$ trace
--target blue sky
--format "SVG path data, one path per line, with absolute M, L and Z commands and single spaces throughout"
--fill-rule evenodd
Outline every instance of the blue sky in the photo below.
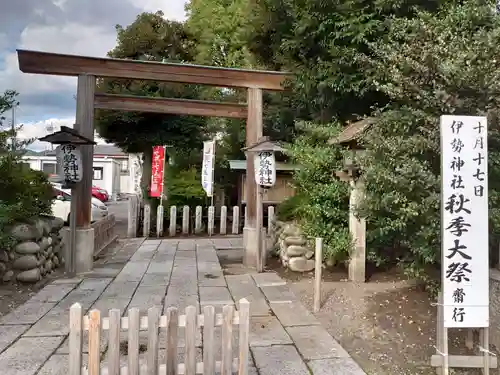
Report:
M 17 0 L 8 1 L 8 5 L 3 6 L 0 15 L 0 91 L 15 89 L 20 93 L 20 105 L 17 110 L 17 123 L 24 124 L 20 137 L 37 138 L 47 134 L 46 126 L 51 123 L 56 127 L 63 125 L 70 126 L 74 123 L 76 78 L 24 74 L 19 71 L 15 50 L 19 48 L 32 50 L 103 57 L 116 43 L 115 24 L 129 25 L 140 12 L 162 10 L 168 19 L 184 20 L 184 8 L 186 0 Z M 43 149 L 47 146 L 37 142 L 33 145 L 32 149 Z

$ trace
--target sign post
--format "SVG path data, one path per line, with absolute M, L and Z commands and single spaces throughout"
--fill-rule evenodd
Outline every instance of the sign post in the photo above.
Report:
M 263 189 L 271 188 L 276 183 L 276 172 L 275 151 L 282 152 L 283 148 L 272 142 L 267 137 L 263 137 L 256 144 L 245 149 L 246 153 L 252 153 L 254 158 L 254 176 L 257 186 L 257 195 L 256 230 L 257 246 L 256 267 L 258 272 L 262 272 L 265 266 L 267 254 L 267 247 L 265 243 L 265 236 L 262 235 L 263 227 Z
M 95 145 L 94 141 L 82 135 L 76 130 L 61 125 L 61 130 L 41 138 L 38 140 L 60 145 L 56 150 L 56 157 L 58 168 L 59 180 L 65 188 L 71 188 L 74 193 L 76 188 L 83 178 L 83 169 L 82 154 L 80 146 L 86 146 Z M 72 194 L 70 213 L 69 243 L 67 247 L 66 260 L 66 269 L 69 274 L 73 274 L 77 272 L 76 246 L 76 233 L 78 206 L 76 196 Z M 93 248 L 87 255 L 89 263 L 85 263 L 83 266 L 92 268 L 93 254 Z
M 438 352 L 431 362 L 438 367 L 443 375 L 449 375 L 449 368 L 458 367 L 470 367 L 483 368 L 483 373 L 488 375 L 491 364 L 488 339 L 489 329 L 489 261 L 488 216 L 488 172 L 487 121 L 485 117 L 467 116 L 441 116 L 441 195 L 442 296 L 438 304 L 442 304 L 438 310 L 443 315 L 437 317 L 442 323 L 442 331 L 437 344 Z M 482 330 L 482 342 L 479 347 L 482 352 L 481 356 L 450 356 L 448 352 L 448 332 L 449 328 L 478 328 Z
M 152 165 L 152 173 L 151 180 L 150 197 L 160 197 L 160 205 L 162 205 L 163 198 L 164 178 L 165 156 L 165 146 L 153 146 Z
M 205 141 L 204 144 L 203 151 L 202 174 L 202 186 L 206 193 L 208 197 L 211 197 L 211 206 L 213 206 L 214 199 L 213 198 L 213 189 L 214 173 L 215 151 L 215 139 L 210 141 Z

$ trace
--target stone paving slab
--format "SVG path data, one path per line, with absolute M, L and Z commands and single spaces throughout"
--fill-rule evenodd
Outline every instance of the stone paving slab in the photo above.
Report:
M 98 299 L 102 292 L 101 290 L 92 290 L 90 289 L 84 290 L 77 288 L 71 292 L 55 306 L 60 310 L 69 311 L 70 307 L 75 303 L 79 303 L 84 311 L 88 310 L 97 299 Z
M 137 281 L 129 282 L 118 282 L 114 281 L 108 285 L 108 286 L 103 292 L 100 298 L 105 298 L 114 299 L 118 298 L 123 299 L 131 299 L 136 289 L 139 284 Z
M 316 360 L 312 360 L 307 363 L 313 375 L 367 375 L 351 357 L 347 358 L 324 359 Z
M 146 274 L 163 274 L 161 275 L 170 274 L 172 271 L 173 263 L 171 262 L 162 262 L 152 261 L 147 269 Z
M 256 285 L 259 287 L 266 287 L 275 286 L 286 285 L 286 282 L 282 279 L 276 273 L 272 272 L 273 273 L 255 273 L 251 275 L 254 280 Z
M 198 285 L 201 287 L 226 287 L 226 281 L 225 279 L 222 271 L 218 272 L 198 272 Z
M 84 279 L 80 277 L 76 277 L 74 278 L 64 278 L 55 280 L 50 283 L 50 285 L 72 284 L 78 284 Z
M 64 337 L 41 337 L 39 338 L 22 338 L 20 339 L 0 355 L 0 370 L 2 375 L 35 375 L 49 357 L 60 344 Z
M 42 318 L 29 329 L 22 337 L 37 337 L 60 336 L 66 336 L 69 332 L 69 324 L 68 309 L 63 309 L 55 308 L 50 311 Z
M 100 279 L 96 278 L 91 278 L 93 279 L 86 279 L 81 282 L 78 286 L 79 291 L 80 290 L 87 290 L 98 291 L 102 292 L 110 284 L 113 279 L 111 278 L 104 278 Z
M 275 317 L 271 316 L 264 317 L 253 317 L 250 322 L 250 347 L 262 346 L 281 345 L 293 344 L 292 340 L 283 327 Z
M 40 370 L 37 375 L 68 375 L 69 371 L 69 356 L 66 354 L 53 354 L 43 366 Z M 88 366 L 88 355 L 83 353 L 82 360 L 82 366 Z
M 64 284 L 60 285 L 47 285 L 36 294 L 30 298 L 28 302 L 58 302 L 66 296 L 70 292 L 76 287 L 76 284 Z
M 269 303 L 289 303 L 297 301 L 297 298 L 287 285 L 279 285 L 277 286 L 267 286 L 261 287 L 261 289 Z
M 0 319 L 0 325 L 11 325 L 34 324 L 40 319 L 56 305 L 56 303 L 28 302 L 13 310 L 9 313 Z
M 168 307 L 177 307 L 180 315 L 185 313 L 185 308 L 189 306 L 195 306 L 200 314 L 200 305 L 198 299 L 198 294 L 188 295 L 180 295 L 172 293 L 168 293 L 164 300 L 164 304 L 163 315 L 165 315 Z
M 30 328 L 30 325 L 5 325 L 0 327 L 0 353 L 2 352 L 16 340 L 25 332 Z
M 252 277 L 248 273 L 243 275 L 230 275 L 226 276 L 226 279 L 230 293 L 237 304 L 238 305 L 240 299 L 245 298 L 250 302 L 250 308 L 251 316 L 267 316 L 270 312 L 269 306 L 266 301 L 264 296 L 260 290 L 256 285 Z
M 151 274 L 146 273 L 140 283 L 140 286 L 152 286 L 161 285 L 165 287 L 165 290 L 168 285 L 170 280 L 171 274 L 167 273 L 168 274 L 160 273 L 149 273 Z
M 297 302 L 292 302 L 290 303 L 270 303 L 270 307 L 279 320 L 283 326 L 287 327 L 292 326 L 301 326 L 320 325 L 320 322 L 316 319 L 314 315 L 307 310 L 301 303 Z
M 115 279 L 115 281 L 140 281 L 143 275 L 146 271 L 149 265 L 149 261 L 139 261 L 135 262 L 128 262 L 125 266 Z
M 305 326 L 287 327 L 286 329 L 305 360 L 310 360 L 336 358 L 349 358 L 350 356 L 330 334 L 321 326 Z
M 274 345 L 276 346 L 264 347 L 254 347 L 250 349 L 254 357 L 257 369 L 260 375 L 310 375 L 309 371 L 296 349 L 293 345 Z
M 229 291 L 226 287 L 199 287 L 200 303 L 203 304 L 207 304 L 211 303 L 218 304 L 232 304 L 234 303 Z

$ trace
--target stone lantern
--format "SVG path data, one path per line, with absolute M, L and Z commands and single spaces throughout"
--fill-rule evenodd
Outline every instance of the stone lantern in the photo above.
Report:
M 346 127 L 339 136 L 329 141 L 330 144 L 337 145 L 347 148 L 343 169 L 335 172 L 335 176 L 341 180 L 349 183 L 350 187 L 349 212 L 349 228 L 353 241 L 353 247 L 350 254 L 349 267 L 349 280 L 357 282 L 366 282 L 366 223 L 365 219 L 356 217 L 355 212 L 355 208 L 364 197 L 364 187 L 362 175 L 362 169 L 359 163 L 359 157 L 365 151 L 359 141 L 363 134 L 374 122 L 374 118 L 366 118 L 366 119 L 353 123 Z

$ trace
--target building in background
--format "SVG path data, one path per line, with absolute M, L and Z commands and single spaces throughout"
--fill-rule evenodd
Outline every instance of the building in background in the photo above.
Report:
M 119 148 L 113 145 L 96 145 L 94 148 L 93 171 L 93 185 L 105 189 L 113 198 L 120 194 L 127 194 L 134 193 L 135 188 L 134 183 L 134 172 L 131 166 L 136 158 L 136 156 L 124 152 Z M 56 150 L 37 152 L 28 151 L 22 158 L 29 167 L 35 170 L 40 170 L 46 173 L 49 177 L 57 175 Z

